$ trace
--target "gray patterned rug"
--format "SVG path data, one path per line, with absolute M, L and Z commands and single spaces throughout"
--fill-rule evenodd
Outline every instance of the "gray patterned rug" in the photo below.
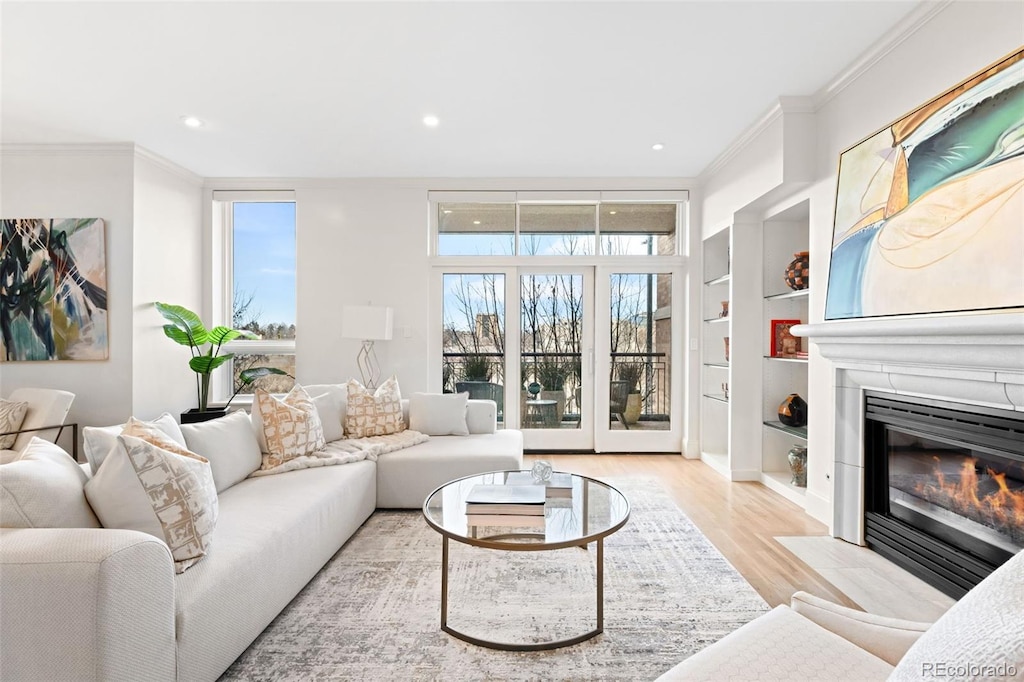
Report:
M 221 680 L 652 680 L 681 660 L 768 610 L 765 602 L 669 498 L 657 482 L 649 479 L 608 479 L 629 498 L 633 511 L 626 527 L 605 540 L 605 627 L 603 635 L 574 646 L 546 652 L 506 652 L 472 646 L 445 634 L 439 629 L 441 536 L 427 526 L 419 511 L 376 512 L 223 676 Z M 595 614 L 595 552 L 575 548 L 546 552 L 501 552 L 452 543 L 448 623 L 457 629 L 487 639 L 516 643 L 568 637 L 593 629 Z

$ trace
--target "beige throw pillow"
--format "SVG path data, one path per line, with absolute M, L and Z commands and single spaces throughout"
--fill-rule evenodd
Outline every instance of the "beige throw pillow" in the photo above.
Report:
M 263 426 L 266 450 L 263 454 L 261 469 L 272 469 L 289 460 L 321 450 L 326 446 L 323 427 L 314 401 L 300 385 L 296 384 L 284 399 L 278 399 L 260 388 L 255 391 L 255 409 Z
M 0 400 L 0 434 L 13 432 L 19 430 L 23 422 L 28 409 L 28 403 L 5 400 Z M 0 450 L 4 450 L 11 449 L 17 439 L 18 433 L 5 436 L 0 436 Z
M 132 435 L 120 435 L 118 439 L 119 447 L 109 453 L 97 473 L 84 487 L 88 500 L 104 527 L 142 531 L 164 540 L 170 549 L 177 574 L 182 572 L 200 560 L 209 549 L 219 512 L 217 495 L 210 465 L 206 459 L 178 447 L 181 452 L 174 452 Z M 167 436 L 149 433 L 147 437 L 159 442 Z
M 83 432 L 83 448 L 86 459 L 89 463 L 93 474 L 97 473 L 104 459 L 109 452 L 119 446 L 116 439 L 128 424 L 121 424 L 104 427 L 84 427 Z M 169 437 L 180 446 L 185 446 L 185 440 L 179 425 L 173 416 L 168 413 L 164 413 L 160 417 L 148 422 L 140 422 L 155 427 Z
M 360 438 L 392 434 L 405 430 L 399 385 L 396 377 L 391 377 L 372 392 L 354 379 L 347 383 L 347 409 L 345 427 L 347 438 Z

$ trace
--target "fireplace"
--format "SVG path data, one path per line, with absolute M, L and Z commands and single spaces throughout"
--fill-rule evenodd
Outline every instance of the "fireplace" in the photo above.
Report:
M 868 546 L 956 599 L 1024 547 L 1024 415 L 1015 411 L 865 391 L 864 474 L 864 537 Z

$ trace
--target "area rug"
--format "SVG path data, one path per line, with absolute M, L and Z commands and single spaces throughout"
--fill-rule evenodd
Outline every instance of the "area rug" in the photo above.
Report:
M 647 478 L 607 479 L 631 500 L 631 516 L 626 526 L 605 540 L 604 633 L 572 647 L 542 652 L 506 652 L 469 645 L 440 631 L 441 536 L 427 526 L 419 511 L 377 511 L 223 676 L 222 680 L 653 680 L 675 664 L 768 610 L 767 604 L 673 502 L 656 481 Z M 452 542 L 448 625 L 480 638 L 517 643 L 569 637 L 593 629 L 596 609 L 595 551 L 573 548 L 548 552 L 506 552 L 471 547 Z

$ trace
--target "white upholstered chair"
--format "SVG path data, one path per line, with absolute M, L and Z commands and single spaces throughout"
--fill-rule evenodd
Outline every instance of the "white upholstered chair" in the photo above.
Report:
M 7 463 L 17 458 L 33 437 L 39 437 L 54 443 L 62 433 L 65 421 L 75 396 L 72 392 L 54 389 L 32 388 L 20 388 L 13 391 L 6 400 L 28 403 L 28 408 L 15 442 L 11 450 L 0 450 L 0 464 Z M 74 440 L 75 444 L 73 449 L 77 451 L 77 429 L 75 428 Z

